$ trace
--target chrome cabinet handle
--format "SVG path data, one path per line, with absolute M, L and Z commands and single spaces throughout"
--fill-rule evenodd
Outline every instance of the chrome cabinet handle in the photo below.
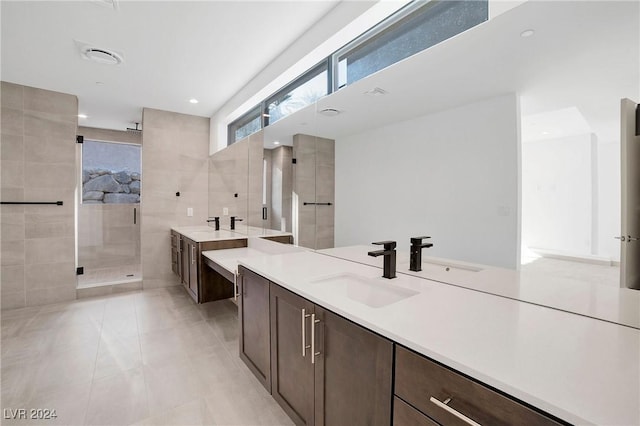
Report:
M 475 426 L 481 426 L 481 425 L 458 411 L 447 405 L 451 400 L 451 398 L 447 398 L 444 402 L 440 401 L 431 395 L 430 401 L 437 406 L 470 425 Z
M 311 314 L 311 352 L 312 356 L 311 361 L 312 364 L 315 364 L 315 357 L 320 354 L 320 352 L 316 352 L 315 349 L 315 332 L 316 324 L 320 322 L 320 320 L 316 320 L 315 316 L 315 312 L 314 314 Z
M 302 357 L 306 357 L 306 349 L 310 348 L 310 346 L 306 344 L 306 320 L 310 315 L 306 313 L 306 309 L 303 308 L 301 311 L 301 320 L 302 342 Z
M 195 246 L 191 246 L 191 251 L 192 259 L 191 263 L 194 264 L 195 264 Z
M 243 279 L 243 275 L 240 273 L 238 275 L 237 273 L 236 279 L 234 283 L 234 300 L 236 301 L 238 300 L 239 290 L 239 284 L 238 280 Z

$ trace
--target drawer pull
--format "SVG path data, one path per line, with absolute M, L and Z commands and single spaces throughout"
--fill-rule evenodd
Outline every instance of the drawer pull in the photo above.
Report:
M 431 402 L 440 408 L 446 411 L 465 422 L 470 425 L 475 426 L 481 426 L 480 424 L 474 421 L 468 417 L 447 405 L 451 400 L 451 398 L 448 398 L 443 402 L 439 400 L 432 396 L 429 401 Z
M 316 324 L 320 322 L 320 320 L 315 319 L 315 313 L 311 315 L 311 363 L 315 365 L 315 357 L 320 354 L 320 352 L 316 352 L 315 347 L 315 330 Z
M 306 314 L 306 309 L 302 309 L 301 312 L 301 320 L 302 342 L 302 357 L 306 357 L 306 349 L 311 348 L 309 347 L 311 346 L 306 344 L 306 318 L 310 317 L 311 315 L 310 314 Z

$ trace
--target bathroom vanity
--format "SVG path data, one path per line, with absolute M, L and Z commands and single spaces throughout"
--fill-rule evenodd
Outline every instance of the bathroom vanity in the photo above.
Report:
M 188 227 L 175 227 L 171 229 L 171 251 L 172 271 L 180 278 L 180 282 L 196 303 L 201 303 L 234 297 L 235 268 L 230 271 L 221 266 L 202 254 L 209 252 L 224 250 L 245 248 L 255 254 L 256 250 L 261 253 L 255 246 L 264 247 L 266 243 L 261 245 L 257 242 L 251 243 L 251 248 L 247 249 L 250 239 L 268 240 L 279 243 L 292 244 L 292 234 L 252 227 L 243 227 L 243 232 L 227 230 L 219 230 L 206 226 L 190 226 Z M 245 257 L 238 252 L 232 252 L 231 257 Z M 267 252 L 272 253 L 282 252 L 275 249 Z
M 433 424 L 639 424 L 640 330 L 523 302 L 401 274 L 395 280 L 383 279 L 381 269 L 312 252 L 302 252 L 240 259 L 240 356 L 296 424 L 336 424 L 337 418 L 352 424 L 428 425 Z

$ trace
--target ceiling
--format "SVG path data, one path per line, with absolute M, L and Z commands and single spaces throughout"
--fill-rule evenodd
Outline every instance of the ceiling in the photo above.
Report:
M 520 96 L 524 140 L 548 139 L 577 132 L 595 132 L 601 142 L 619 141 L 620 98 L 627 97 L 640 101 L 640 3 L 626 1 L 618 2 L 608 1 L 529 1 L 489 21 L 327 96 L 297 113 L 281 120 L 265 130 L 265 147 L 271 147 L 274 140 L 290 145 L 292 135 L 298 133 L 312 134 L 333 139 L 507 93 L 517 92 Z M 328 107 L 343 111 L 336 117 L 319 116 L 315 111 Z M 387 90 L 387 95 L 372 97 L 363 93 L 377 87 Z M 526 29 L 535 29 L 534 35 L 526 38 L 519 36 Z
M 142 106 L 209 117 L 275 58 L 314 24 L 338 4 L 340 0 L 295 1 L 118 1 L 113 8 L 110 0 L 80 1 L 1 1 L 2 80 L 24 85 L 77 95 L 79 100 L 79 113 L 89 116 L 78 120 L 80 125 L 123 130 L 141 120 Z M 75 41 L 122 53 L 125 61 L 119 65 L 108 65 L 82 59 Z M 197 104 L 190 104 L 191 97 L 199 100 Z

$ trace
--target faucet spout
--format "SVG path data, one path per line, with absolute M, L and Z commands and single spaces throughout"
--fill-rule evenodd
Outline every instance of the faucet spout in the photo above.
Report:
M 383 269 L 383 277 L 386 278 L 391 279 L 396 277 L 396 251 L 395 249 L 396 245 L 396 241 L 382 241 L 371 243 L 377 245 L 383 245 L 385 249 L 381 250 L 373 251 L 368 252 L 368 255 L 373 257 L 384 256 Z
M 422 249 L 431 247 L 434 245 L 431 243 L 423 243 L 422 240 L 432 238 L 429 236 L 422 236 L 420 237 L 414 237 L 410 239 L 411 243 L 410 252 L 410 270 L 416 272 L 421 271 L 422 257 Z
M 211 218 L 207 219 L 207 223 L 214 222 L 215 222 L 215 230 L 218 231 L 220 230 L 220 217 L 215 217 Z

